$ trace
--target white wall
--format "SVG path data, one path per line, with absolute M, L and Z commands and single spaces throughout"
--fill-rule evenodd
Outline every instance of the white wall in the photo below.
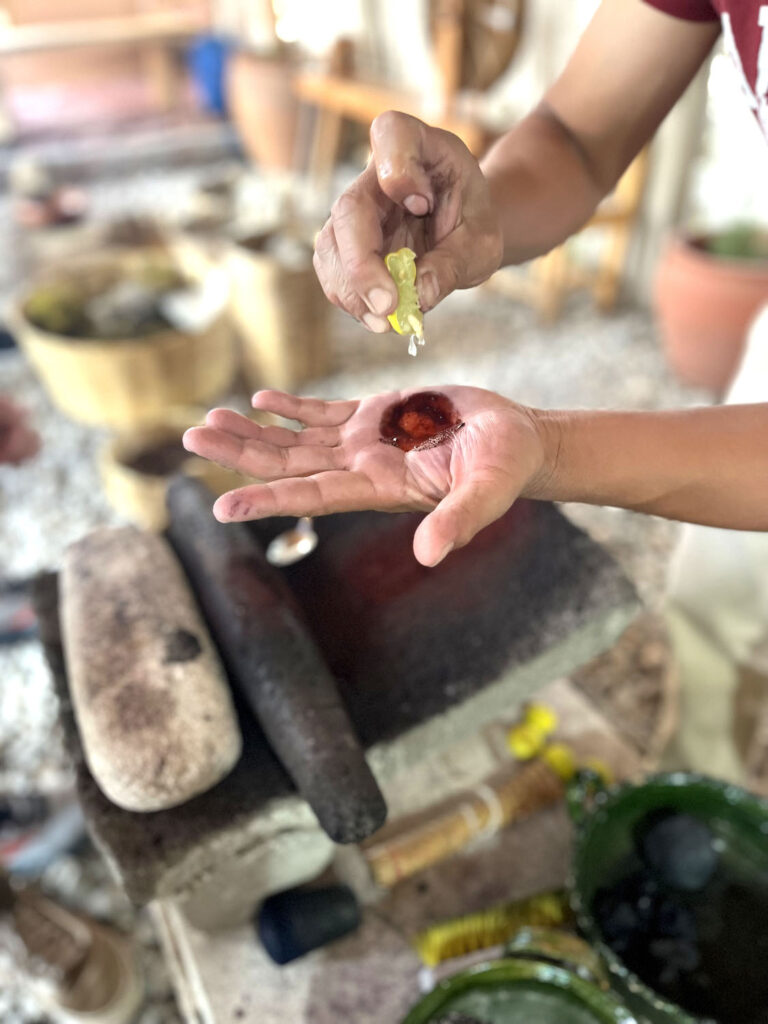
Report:
M 736 71 L 730 59 L 723 51 L 713 58 L 708 86 L 708 104 L 702 156 L 695 169 L 689 207 L 690 219 L 704 229 L 721 227 L 736 221 L 755 220 L 768 225 L 768 145 L 742 95 Z

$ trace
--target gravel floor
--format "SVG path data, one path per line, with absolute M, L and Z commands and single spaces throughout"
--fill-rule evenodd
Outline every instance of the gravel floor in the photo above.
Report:
M 492 388 L 525 403 L 545 407 L 583 407 L 662 408 L 706 402 L 709 396 L 680 387 L 664 368 L 653 326 L 646 312 L 626 309 L 609 318 L 598 318 L 584 300 L 572 301 L 559 325 L 540 327 L 531 311 L 485 288 L 453 297 L 426 318 L 427 344 L 416 359 L 408 358 L 403 338 L 371 336 L 351 320 L 333 312 L 333 375 L 307 385 L 305 392 L 337 397 L 429 384 L 460 383 Z M 58 564 L 65 545 L 94 526 L 119 520 L 101 495 L 97 457 L 105 435 L 72 423 L 54 410 L 21 356 L 15 352 L 0 353 L 0 388 L 28 406 L 44 441 L 41 454 L 29 464 L 18 468 L 0 468 L 0 576 L 21 577 Z M 71 782 L 56 722 L 56 707 L 40 652 L 34 642 L 0 649 L 0 790 L 57 792 Z M 170 1024 L 178 1019 L 147 920 L 134 917 L 109 882 L 96 856 L 59 861 L 46 881 L 51 890 L 101 916 L 137 929 L 149 975 L 149 998 L 141 1024 Z M 657 605 L 662 592 L 667 560 L 676 535 L 676 525 L 616 510 L 566 506 L 564 511 L 615 554 L 651 608 Z M 195 180 L 188 172 L 178 172 L 159 190 L 157 176 L 141 176 L 99 188 L 94 201 L 101 215 L 156 207 Z M 3 958 L 0 941 L 0 1019 L 6 1024 L 40 1021 L 7 957 Z M 9 276 L 12 253 L 0 251 L 0 265 Z M 0 294 L 11 283 L 7 275 L 0 283 Z

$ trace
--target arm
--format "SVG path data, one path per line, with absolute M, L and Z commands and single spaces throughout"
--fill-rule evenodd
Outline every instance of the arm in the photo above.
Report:
M 503 229 L 505 263 L 516 263 L 544 253 L 582 226 L 610 191 L 688 85 L 711 48 L 719 32 L 719 22 L 687 22 L 662 13 L 639 0 L 604 0 L 559 79 L 549 90 L 540 105 L 494 146 L 481 164 Z
M 768 404 L 758 404 L 657 412 L 536 412 L 535 417 L 543 439 L 542 470 L 525 491 L 530 497 L 620 507 L 673 519 L 735 529 L 768 531 Z
M 372 160 L 358 180 L 338 199 L 316 245 L 315 268 L 328 298 L 377 333 L 389 330 L 385 315 L 394 309 L 397 294 L 381 258 L 389 251 L 408 244 L 419 256 L 418 284 L 421 308 L 426 312 L 455 288 L 468 288 L 488 278 L 503 262 L 520 262 L 551 249 L 583 224 L 653 132 L 699 68 L 719 31 L 718 23 L 694 23 L 675 19 L 638 0 L 604 0 L 565 70 L 538 108 L 498 142 L 480 166 L 458 138 L 404 114 L 389 111 L 375 120 L 371 128 Z
M 205 426 L 192 429 L 184 436 L 187 449 L 238 471 L 270 482 L 248 485 L 219 498 L 213 510 L 220 521 L 239 521 L 277 515 L 308 516 L 365 509 L 429 512 L 414 534 L 414 552 L 421 564 L 434 565 L 504 513 L 518 497 L 616 506 L 676 519 L 735 529 L 768 530 L 768 405 L 730 406 L 669 412 L 546 412 L 523 407 L 491 391 L 450 385 L 423 392 L 392 392 L 359 400 L 327 402 L 268 391 L 253 396 L 255 407 L 305 424 L 299 433 L 279 427 L 262 427 L 226 409 L 210 412 Z M 454 429 L 442 434 L 436 443 L 405 451 L 389 444 L 393 410 L 401 410 L 403 401 L 419 403 L 436 394 L 449 402 Z

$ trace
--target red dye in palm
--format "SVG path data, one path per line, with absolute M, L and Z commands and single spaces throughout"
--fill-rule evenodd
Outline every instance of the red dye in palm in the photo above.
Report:
M 419 392 L 400 402 L 394 404 L 385 411 L 380 424 L 381 442 L 395 446 L 405 452 L 430 448 L 445 442 L 464 425 L 451 401 L 443 394 L 432 392 Z

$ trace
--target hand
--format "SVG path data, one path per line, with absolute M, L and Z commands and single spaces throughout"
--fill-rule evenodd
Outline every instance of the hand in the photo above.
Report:
M 263 427 L 232 411 L 217 408 L 207 415 L 206 426 L 192 428 L 183 436 L 186 449 L 244 474 L 272 482 L 244 486 L 217 499 L 213 514 L 223 523 L 277 516 L 317 516 L 329 513 L 371 509 L 386 511 L 429 511 L 414 536 L 414 556 L 425 566 L 437 565 L 452 549 L 466 545 L 478 531 L 500 517 L 520 495 L 535 496 L 539 483 L 548 476 L 548 447 L 536 413 L 491 392 L 471 387 L 432 388 L 451 401 L 463 425 L 436 447 L 406 453 L 381 440 L 380 426 L 384 413 L 393 405 L 417 391 L 387 393 L 360 400 L 330 402 L 266 390 L 254 395 L 253 407 L 304 423 L 304 429 L 298 432 L 281 427 Z
M 36 454 L 40 446 L 39 436 L 26 424 L 26 412 L 6 397 L 0 396 L 0 464 L 6 463 L 17 464 Z
M 331 216 L 317 238 L 314 266 L 327 298 L 376 333 L 391 329 L 385 317 L 396 308 L 397 292 L 383 261 L 383 256 L 406 245 L 412 249 L 418 258 L 417 284 L 422 312 L 429 310 L 454 289 L 471 287 L 484 281 L 500 266 L 503 248 L 500 220 L 495 214 L 487 182 L 478 164 L 463 142 L 451 133 L 429 126 L 409 115 L 391 111 L 376 117 L 371 127 L 372 158 L 363 174 L 335 203 Z

